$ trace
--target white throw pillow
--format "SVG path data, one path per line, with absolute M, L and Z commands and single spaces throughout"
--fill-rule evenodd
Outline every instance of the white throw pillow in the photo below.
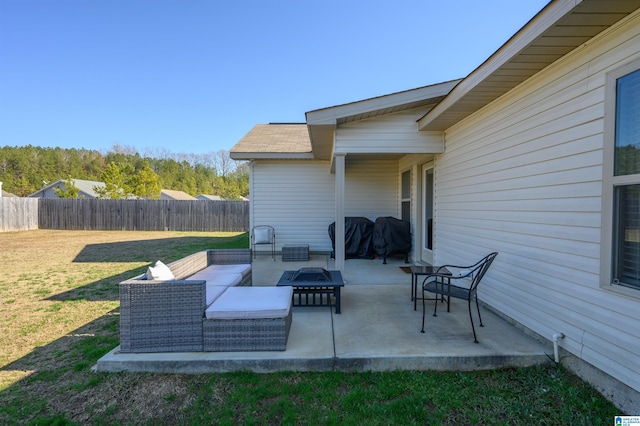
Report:
M 169 280 L 175 280 L 175 276 L 169 268 L 169 267 L 159 260 L 158 260 L 154 266 L 150 266 L 147 271 L 146 275 L 147 279 L 152 280 L 166 281 Z
M 270 239 L 271 229 L 267 228 L 260 228 L 254 230 L 254 243 L 257 244 L 268 244 L 272 242 L 271 237 Z

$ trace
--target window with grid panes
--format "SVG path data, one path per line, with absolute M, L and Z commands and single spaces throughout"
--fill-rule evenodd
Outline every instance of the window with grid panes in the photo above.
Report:
M 613 238 L 612 283 L 636 288 L 640 288 L 640 69 L 617 78 L 615 89 L 615 139 L 613 189 Z
M 408 171 L 403 172 L 401 176 L 401 219 L 405 221 L 410 221 L 411 209 L 411 170 L 406 170 Z

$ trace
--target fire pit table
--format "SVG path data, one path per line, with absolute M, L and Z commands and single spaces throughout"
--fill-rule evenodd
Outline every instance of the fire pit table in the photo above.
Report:
M 296 271 L 285 271 L 278 282 L 277 286 L 293 286 L 293 306 L 321 306 L 335 307 L 335 313 L 340 315 L 340 291 L 344 284 L 341 272 L 336 270 L 328 271 L 323 268 L 312 267 L 302 268 Z

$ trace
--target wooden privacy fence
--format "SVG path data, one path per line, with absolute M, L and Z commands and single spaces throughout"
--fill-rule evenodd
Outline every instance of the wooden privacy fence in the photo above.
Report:
M 38 199 L 32 198 L 4 197 L 0 197 L 0 232 L 31 230 L 38 229 Z
M 30 200 L 37 201 L 36 211 L 37 227 L 30 229 L 95 230 L 192 231 L 199 232 L 247 232 L 249 227 L 249 201 L 219 201 L 137 200 L 75 199 L 39 198 Z

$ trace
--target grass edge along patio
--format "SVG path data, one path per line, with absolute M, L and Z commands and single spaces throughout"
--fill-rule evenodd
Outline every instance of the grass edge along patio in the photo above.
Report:
M 333 372 L 314 373 L 296 372 L 261 374 L 243 372 L 218 374 L 98 373 L 91 370 L 96 361 L 119 343 L 117 282 L 142 272 L 159 258 L 168 263 L 191 253 L 210 248 L 239 248 L 248 246 L 247 234 L 235 236 L 231 234 L 166 232 L 70 231 L 37 230 L 26 232 L 0 234 L 5 257 L 14 267 L 6 272 L 7 281 L 16 284 L 0 287 L 4 323 L 0 402 L 0 423 L 23 424 L 30 422 L 69 424 L 192 423 L 282 422 L 399 424 L 416 423 L 426 424 L 493 423 L 498 419 L 507 423 L 534 422 L 542 424 L 573 421 L 584 424 L 597 424 L 621 412 L 589 386 L 563 368 L 551 365 L 476 372 L 403 371 L 355 373 Z M 413 313 L 409 295 L 409 276 L 405 273 L 403 289 L 405 310 Z M 415 336 L 419 335 L 419 311 L 412 327 Z M 465 341 L 472 345 L 469 326 L 465 324 Z M 56 256 L 40 255 L 53 252 Z

